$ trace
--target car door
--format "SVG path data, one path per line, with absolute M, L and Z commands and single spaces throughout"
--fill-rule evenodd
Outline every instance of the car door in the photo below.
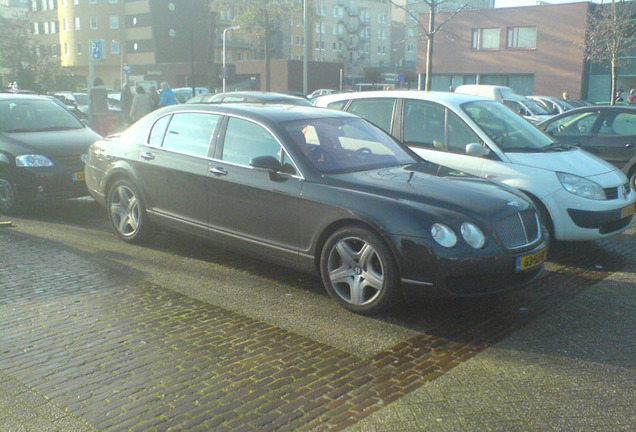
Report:
M 401 130 L 394 133 L 400 139 L 414 151 L 427 160 L 475 175 L 483 176 L 485 157 L 471 155 L 466 152 L 466 145 L 471 144 L 477 144 L 485 148 L 485 145 L 476 133 L 453 112 L 442 105 L 433 102 L 411 99 L 403 99 Z
M 147 191 L 149 198 L 147 205 L 150 209 L 169 223 L 178 224 L 181 228 L 204 236 L 207 232 L 208 215 L 206 186 L 209 161 L 208 156 L 210 145 L 222 117 L 216 114 L 195 112 L 181 112 L 162 117 L 153 125 L 147 145 L 139 154 L 139 177 L 143 184 L 143 189 Z
M 582 144 L 582 148 L 590 152 L 620 168 L 632 159 L 636 153 L 636 110 L 629 112 L 606 111 L 601 123 L 595 135 L 590 137 L 588 141 Z
M 245 247 L 249 246 L 250 250 L 270 257 L 275 256 L 279 260 L 296 262 L 298 255 L 299 197 L 304 182 L 275 135 L 263 125 L 247 119 L 234 117 L 226 117 L 218 146 L 213 160 L 209 162 L 207 187 L 210 234 L 213 240 L 228 242 L 234 246 Z M 260 156 L 273 156 L 288 168 L 285 173 L 272 173 L 262 169 L 256 169 L 250 166 L 250 160 Z

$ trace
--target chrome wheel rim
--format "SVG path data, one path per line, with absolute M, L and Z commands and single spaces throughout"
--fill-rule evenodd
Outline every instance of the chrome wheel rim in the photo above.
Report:
M 110 207 L 110 213 L 113 224 L 120 234 L 124 236 L 131 236 L 135 234 L 139 227 L 140 214 L 139 205 L 137 198 L 131 189 L 124 185 L 120 185 L 112 191 Z
M 331 285 L 338 296 L 346 302 L 356 306 L 361 306 L 371 303 L 381 294 L 385 280 L 385 270 L 380 255 L 370 243 L 358 237 L 347 237 L 337 242 L 330 252 L 327 269 Z
M 8 210 L 14 208 L 15 197 L 12 185 L 5 179 L 0 178 L 0 208 L 4 210 Z

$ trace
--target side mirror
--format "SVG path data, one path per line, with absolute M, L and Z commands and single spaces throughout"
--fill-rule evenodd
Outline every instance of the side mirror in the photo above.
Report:
M 276 158 L 272 156 L 260 156 L 253 158 L 250 162 L 250 166 L 257 169 L 261 169 L 274 172 L 274 173 L 278 172 L 282 170 L 282 166 L 280 162 Z
M 472 156 L 481 157 L 488 156 L 490 153 L 490 149 L 487 148 L 478 143 L 469 143 L 471 144 L 467 144 L 465 149 L 466 153 L 467 154 Z

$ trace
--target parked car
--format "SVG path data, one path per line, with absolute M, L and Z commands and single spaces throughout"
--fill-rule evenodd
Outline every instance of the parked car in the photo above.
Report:
M 539 103 L 547 110 L 550 115 L 556 115 L 575 108 L 576 107 L 567 100 L 554 97 L 542 96 L 527 96 L 531 99 Z
M 81 112 L 82 118 L 87 119 L 89 118 L 89 98 L 88 93 L 83 92 L 61 91 L 56 91 L 51 93 L 52 95 L 57 97 L 63 102 L 68 105 L 75 106 Z
M 531 99 L 522 97 L 517 99 L 505 99 L 501 102 L 514 112 L 533 124 L 536 124 L 542 121 L 549 119 L 552 115 L 543 105 Z
M 102 138 L 81 122 L 76 116 L 46 97 L 14 94 L 0 94 L 0 212 L 7 214 L 15 214 L 31 201 L 43 199 L 60 199 L 88 195 L 84 178 L 84 160 L 90 144 Z
M 631 188 L 636 190 L 636 107 L 618 106 L 587 106 L 566 112 L 538 125 L 538 128 L 544 131 L 560 143 L 577 146 L 609 162 L 620 169 L 630 180 Z
M 77 104 L 69 104 L 65 103 L 59 98 L 55 96 L 51 95 L 40 95 L 52 101 L 58 105 L 66 109 L 80 119 L 84 118 L 83 114 L 79 110 L 76 105 Z
M 606 162 L 574 146 L 555 144 L 553 139 L 516 115 L 499 103 L 475 96 L 443 92 L 397 91 L 321 96 L 316 105 L 344 110 L 367 118 L 408 145 L 417 153 L 428 160 L 476 175 L 501 181 L 522 191 L 532 198 L 539 210 L 543 222 L 557 240 L 572 241 L 597 239 L 617 234 L 627 229 L 632 222 L 636 196 L 624 174 Z
M 192 87 L 183 87 L 177 88 L 172 89 L 174 94 L 176 98 L 179 103 L 185 103 L 194 96 L 204 94 L 210 93 L 210 90 L 206 87 L 195 87 L 195 92 L 193 93 Z
M 226 103 L 230 102 L 267 103 L 277 103 L 313 106 L 313 104 L 307 99 L 292 95 L 274 92 L 245 91 L 243 92 L 229 92 L 213 94 L 203 94 L 192 98 L 186 103 Z
M 156 227 L 169 227 L 201 236 L 223 245 L 305 271 L 318 271 L 329 294 L 348 310 L 361 313 L 374 313 L 390 306 L 400 297 L 403 286 L 415 286 L 425 291 L 436 286 L 456 295 L 484 294 L 521 287 L 541 275 L 546 248 L 535 207 L 525 196 L 512 188 L 422 161 L 418 156 L 363 119 L 336 111 L 293 105 L 209 104 L 185 104 L 158 109 L 132 126 L 121 135 L 92 145 L 85 168 L 90 194 L 105 207 L 115 233 L 126 242 L 146 241 Z
M 516 94 L 512 88 L 504 86 L 486 85 L 461 85 L 456 88 L 454 92 L 460 94 L 464 94 L 483 97 L 500 102 L 525 119 L 534 124 L 538 123 L 550 117 L 550 114 L 544 106 L 529 98 Z

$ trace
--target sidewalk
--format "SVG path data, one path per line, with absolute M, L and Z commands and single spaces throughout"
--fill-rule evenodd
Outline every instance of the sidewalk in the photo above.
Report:
M 495 431 L 561 431 L 565 432 L 580 431 L 636 431 L 636 263 L 632 260 L 628 267 L 606 279 L 533 323 L 413 392 L 348 428 L 346 432 Z

